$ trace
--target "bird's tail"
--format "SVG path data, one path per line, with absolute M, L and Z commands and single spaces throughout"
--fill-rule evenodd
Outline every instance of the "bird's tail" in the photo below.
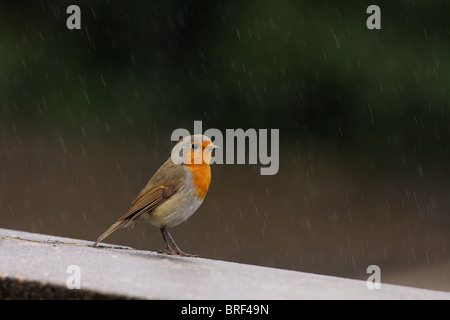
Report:
M 124 225 L 127 221 L 128 220 L 121 220 L 123 219 L 119 220 L 115 223 L 98 238 L 94 244 L 94 247 L 97 247 L 98 243 L 100 242 L 116 230 Z

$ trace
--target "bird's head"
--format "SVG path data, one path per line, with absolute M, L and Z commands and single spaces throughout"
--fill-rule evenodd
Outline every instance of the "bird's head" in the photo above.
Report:
M 219 148 L 218 146 L 214 145 L 210 138 L 204 135 L 198 134 L 184 137 L 176 144 L 172 151 L 172 161 L 177 164 L 192 165 L 207 164 L 209 165 L 211 160 L 212 152 L 215 148 Z

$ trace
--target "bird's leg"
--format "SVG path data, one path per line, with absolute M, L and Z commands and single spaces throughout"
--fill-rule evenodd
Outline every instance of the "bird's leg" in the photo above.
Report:
M 164 229 L 164 231 L 171 244 L 175 247 L 175 252 L 179 253 L 183 253 L 182 252 L 179 248 L 170 234 L 167 230 L 168 229 Z
M 195 257 L 199 255 L 193 255 L 185 253 L 179 249 L 179 248 L 170 234 L 167 230 L 167 229 L 163 227 L 163 228 L 160 229 L 163 236 L 163 238 L 166 243 L 168 251 L 162 253 L 165 253 L 175 255 L 186 256 L 191 257 Z M 175 249 L 176 250 L 173 250 L 170 245 L 171 244 Z
M 194 257 L 198 257 L 198 255 L 189 254 L 182 251 L 180 249 L 177 245 L 169 232 L 165 229 L 166 236 L 168 237 L 173 247 L 174 245 L 176 254 L 180 255 L 181 256 Z
M 166 250 L 157 250 L 158 253 L 171 254 L 176 254 L 176 250 L 175 252 L 170 246 L 169 242 L 167 241 L 166 232 L 165 234 L 166 230 L 164 227 L 160 228 L 160 229 L 163 239 L 166 244 Z

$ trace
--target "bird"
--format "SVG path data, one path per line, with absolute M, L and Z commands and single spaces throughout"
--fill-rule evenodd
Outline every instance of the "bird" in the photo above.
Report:
M 210 164 L 213 150 L 220 147 L 213 144 L 210 138 L 204 135 L 198 134 L 184 137 L 173 147 L 171 157 L 160 167 L 131 204 L 129 210 L 98 238 L 93 246 L 97 247 L 99 243 L 116 230 L 120 228 L 132 227 L 137 223 L 148 223 L 159 228 L 166 246 L 166 250 L 160 250 L 156 252 L 170 255 L 193 256 L 180 250 L 167 229 L 178 225 L 187 220 L 201 205 L 208 191 L 211 180 L 211 171 Z

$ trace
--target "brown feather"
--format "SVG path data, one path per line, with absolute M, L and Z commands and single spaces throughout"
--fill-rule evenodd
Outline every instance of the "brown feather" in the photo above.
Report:
M 183 186 L 186 175 L 183 166 L 174 164 L 170 157 L 161 167 L 150 180 L 144 188 L 138 195 L 131 205 L 129 211 L 119 220 L 133 220 L 145 212 L 149 212 L 165 201 Z
M 182 165 L 175 165 L 170 157 L 154 175 L 132 203 L 129 210 L 114 224 L 103 234 L 99 238 L 94 245 L 95 247 L 102 240 L 119 228 L 127 225 L 131 221 L 136 219 L 143 214 L 149 213 L 168 199 L 180 189 L 184 184 L 186 178 L 186 174 Z

